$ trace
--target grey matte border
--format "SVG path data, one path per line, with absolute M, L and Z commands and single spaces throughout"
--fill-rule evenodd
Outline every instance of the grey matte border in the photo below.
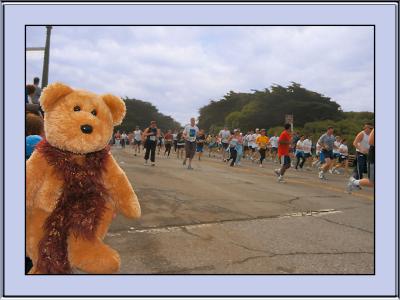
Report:
M 67 295 L 71 292 L 76 295 L 87 296 L 96 294 L 100 296 L 155 295 L 220 295 L 273 295 L 278 296 L 301 295 L 305 296 L 340 295 L 354 296 L 358 295 L 393 296 L 398 294 L 397 286 L 387 284 L 389 278 L 382 278 L 382 272 L 389 271 L 380 268 L 380 244 L 376 244 L 376 276 L 292 276 L 288 277 L 282 276 L 276 280 L 271 275 L 265 276 L 151 276 L 147 275 L 135 276 L 25 276 L 17 272 L 21 251 L 15 243 L 19 232 L 24 231 L 24 222 L 23 215 L 18 214 L 21 200 L 21 177 L 24 173 L 22 154 L 23 143 L 11 138 L 23 129 L 20 122 L 24 123 L 22 99 L 25 74 L 20 72 L 21 50 L 25 54 L 20 42 L 16 42 L 21 32 L 20 27 L 29 24 L 82 24 L 79 20 L 84 16 L 87 24 L 152 24 L 152 18 L 158 17 L 157 24 L 188 24 L 189 19 L 178 12 L 188 12 L 195 24 L 214 24 L 211 16 L 206 13 L 215 11 L 236 13 L 243 25 L 243 11 L 247 13 L 253 11 L 249 23 L 255 25 L 254 22 L 266 25 L 300 24 L 352 24 L 377 24 L 377 50 L 376 83 L 378 88 L 376 103 L 378 107 L 376 118 L 378 137 L 385 137 L 393 124 L 398 128 L 398 119 L 394 118 L 398 111 L 397 64 L 397 36 L 387 36 L 392 28 L 386 24 L 393 21 L 393 16 L 389 13 L 381 13 L 381 19 L 377 17 L 383 8 L 392 7 L 395 13 L 394 20 L 397 24 L 398 6 L 393 3 L 361 3 L 355 4 L 333 3 L 319 4 L 297 3 L 225 5 L 210 4 L 170 5 L 162 4 L 140 5 L 93 5 L 73 4 L 65 5 L 64 10 L 47 15 L 32 14 L 32 9 L 39 6 L 15 4 L 3 6 L 3 38 L 5 42 L 3 78 L 3 122 L 7 126 L 3 128 L 3 175 L 5 180 L 3 221 L 5 225 L 5 243 L 2 250 L 9 266 L 13 261 L 13 268 L 6 267 L 3 277 L 8 274 L 3 291 L 7 296 L 28 295 Z M 394 174 L 392 180 L 386 186 L 379 181 L 377 191 L 377 217 L 382 210 L 389 212 L 384 202 L 390 200 L 387 195 L 380 197 L 381 194 L 398 195 L 397 178 L 398 174 L 393 165 L 387 167 L 382 164 L 382 170 L 376 174 Z M 106 10 L 116 11 L 122 6 L 130 11 L 138 9 L 142 14 L 137 13 L 137 22 L 127 22 L 127 16 L 123 11 L 119 10 L 122 17 L 115 20 L 111 17 L 99 22 L 91 21 Z M 271 7 L 275 11 L 286 11 L 299 13 L 314 13 L 307 19 L 307 14 L 300 16 L 310 21 L 286 20 L 293 15 L 287 13 L 268 18 L 268 11 Z M 389 214 L 380 224 L 378 219 L 375 234 L 392 232 L 394 228 L 389 228 L 392 223 L 398 226 L 397 218 L 391 219 Z M 383 74 L 379 63 L 384 46 L 395 40 L 394 55 L 382 59 L 385 71 L 395 69 L 393 73 Z M 354 14 L 350 21 L 337 12 L 354 12 L 358 9 L 370 17 Z M 395 160 L 398 167 L 398 130 L 394 140 L 390 134 L 391 144 L 396 148 Z M 327 16 L 314 18 L 317 10 L 325 11 L 329 4 L 331 18 Z M 53 9 L 57 10 L 61 4 L 53 5 L 40 5 L 40 13 Z M 217 19 L 220 24 L 234 24 L 226 17 Z M 385 86 L 388 92 L 381 99 L 379 87 Z M 392 280 L 397 278 L 397 248 L 395 254 L 396 269 Z M 18 18 L 11 19 L 8 15 L 17 12 Z M 89 7 L 93 16 L 84 15 Z M 328 285 L 335 287 L 330 289 L 317 289 Z M 393 201 L 396 215 L 398 211 L 397 202 Z M 75 11 L 74 18 L 67 16 L 71 11 Z M 13 99 L 21 99 L 21 106 L 17 101 L 9 102 Z M 382 161 L 381 153 L 377 152 L 377 158 Z M 11 40 L 10 28 L 15 29 Z M 200 10 L 200 14 L 194 10 L 194 6 Z M 74 286 L 74 290 L 66 288 L 68 286 Z M 9 7 L 12 13 L 5 13 Z M 385 107 L 378 101 L 385 101 Z M 398 241 L 395 233 L 395 247 Z M 14 186 L 14 194 L 9 192 Z M 275 285 L 272 289 L 266 285 Z M 165 16 L 165 11 L 172 14 Z M 374 286 L 374 280 L 379 282 Z M 392 187 L 396 187 L 395 194 Z M 22 196 L 22 208 L 24 203 Z

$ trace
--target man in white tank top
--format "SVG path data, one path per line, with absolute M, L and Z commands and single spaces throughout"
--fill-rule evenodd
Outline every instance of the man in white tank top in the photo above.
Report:
M 356 157 L 355 166 L 352 177 L 357 180 L 362 179 L 363 177 L 363 173 L 367 173 L 367 157 L 370 145 L 369 144 L 369 136 L 373 128 L 374 128 L 372 123 L 365 123 L 363 131 L 359 132 L 354 140 L 353 144 L 356 149 Z

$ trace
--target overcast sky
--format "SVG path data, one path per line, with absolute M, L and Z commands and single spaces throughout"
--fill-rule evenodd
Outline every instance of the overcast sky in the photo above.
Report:
M 60 81 L 75 87 L 89 90 L 98 93 L 110 92 L 122 97 L 126 96 L 151 102 L 163 113 L 171 116 L 185 125 L 191 116 L 197 117 L 199 108 L 213 100 L 217 100 L 231 90 L 239 92 L 249 92 L 253 89 L 261 90 L 274 84 L 287 85 L 292 81 L 298 82 L 307 88 L 324 94 L 340 104 L 345 111 L 373 111 L 373 27 L 175 27 L 158 27 L 53 27 L 51 39 L 49 82 Z M 42 77 L 43 52 L 27 52 L 27 82 L 31 82 L 34 76 Z M 27 27 L 27 47 L 44 46 L 46 31 L 44 27 Z

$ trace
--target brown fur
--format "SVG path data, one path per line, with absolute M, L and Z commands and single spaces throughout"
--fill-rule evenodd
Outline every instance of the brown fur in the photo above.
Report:
M 100 96 L 89 92 L 74 90 L 64 84 L 53 84 L 44 90 L 41 100 L 42 107 L 45 112 L 45 136 L 50 145 L 59 149 L 75 153 L 71 156 L 71 160 L 78 164 L 84 164 L 86 154 L 101 150 L 105 148 L 111 136 L 114 124 L 121 122 L 125 112 L 125 106 L 122 100 L 114 96 Z M 109 158 L 104 163 L 101 179 L 107 194 L 105 209 L 96 227 L 94 240 L 68 233 L 67 243 L 68 261 L 72 268 L 77 268 L 89 273 L 100 273 L 105 274 L 117 272 L 121 263 L 118 253 L 102 242 L 116 210 L 129 218 L 138 218 L 141 213 L 138 200 L 125 174 L 115 161 L 110 154 Z M 27 254 L 32 258 L 34 266 L 30 273 L 35 274 L 44 273 L 37 266 L 39 255 L 39 242 L 44 236 L 43 226 L 57 205 L 65 182 L 63 177 L 54 166 L 49 164 L 44 155 L 38 151 L 35 151 L 27 162 L 26 193 L 27 217 Z M 79 128 L 86 123 L 93 127 L 93 133 L 84 135 Z M 74 107 L 78 105 L 82 109 L 78 112 L 74 111 Z M 97 115 L 93 116 L 91 112 L 96 109 Z

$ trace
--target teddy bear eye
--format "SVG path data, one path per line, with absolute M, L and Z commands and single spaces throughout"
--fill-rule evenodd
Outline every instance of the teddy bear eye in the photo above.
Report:
M 82 109 L 78 106 L 75 106 L 74 109 L 74 111 L 79 111 Z
M 91 114 L 95 116 L 97 115 L 97 113 L 95 109 L 91 111 Z

